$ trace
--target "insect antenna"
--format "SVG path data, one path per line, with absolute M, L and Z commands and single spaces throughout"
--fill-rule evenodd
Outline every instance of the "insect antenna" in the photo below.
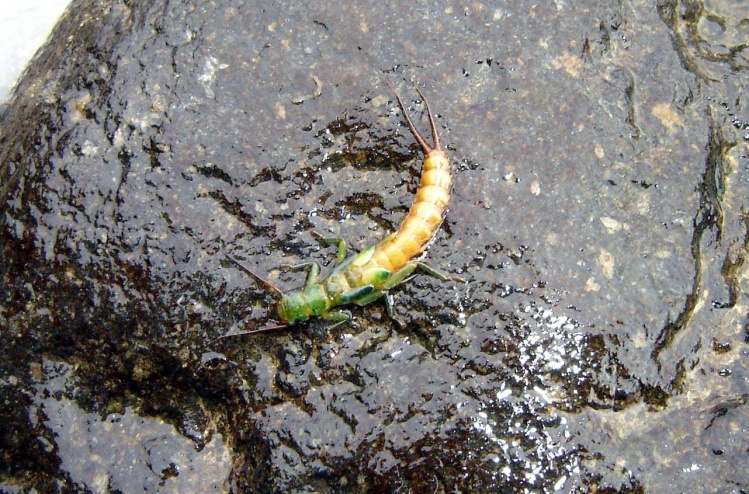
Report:
M 241 330 L 233 331 L 231 330 L 225 334 L 218 337 L 210 341 L 212 343 L 222 339 L 230 337 L 247 335 L 251 334 L 281 330 L 285 329 L 289 327 L 288 325 L 279 325 L 275 326 L 263 327 L 251 330 Z
M 421 92 L 418 87 L 415 87 L 420 96 L 423 100 L 427 109 L 430 122 L 431 130 L 434 142 L 434 148 L 429 146 L 414 125 L 406 111 L 405 107 L 396 91 L 387 79 L 383 79 L 393 92 L 395 96 L 405 120 L 410 130 L 422 149 L 425 155 L 428 155 L 433 149 L 440 150 L 439 141 L 437 136 L 436 127 L 428 104 L 426 99 Z
M 434 144 L 434 149 L 441 150 L 439 139 L 434 120 L 427 100 L 417 85 L 413 85 L 424 102 L 428 114 L 432 136 Z
M 280 299 L 283 297 L 283 292 L 277 287 L 270 282 L 261 277 L 253 272 L 247 268 L 237 260 L 231 256 L 225 253 L 225 257 L 231 261 L 248 274 L 267 290 L 275 295 Z
M 283 292 L 277 287 L 269 281 L 263 278 L 250 270 L 233 257 L 227 254 L 224 254 L 226 258 L 233 262 L 235 264 L 242 270 L 248 274 L 260 285 L 265 289 L 270 292 L 280 300 L 283 296 Z M 281 330 L 285 329 L 289 326 L 286 324 L 282 325 L 263 327 L 251 330 L 240 330 L 234 331 L 230 330 L 228 333 L 211 340 L 214 342 L 227 337 L 239 336 L 264 332 Z

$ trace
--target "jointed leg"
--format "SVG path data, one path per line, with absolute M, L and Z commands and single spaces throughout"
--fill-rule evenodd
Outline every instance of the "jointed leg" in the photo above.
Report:
M 384 290 L 388 290 L 403 282 L 407 278 L 408 278 L 419 265 L 415 262 L 408 262 L 405 266 L 398 270 L 392 273 L 385 281 L 382 288 Z
M 364 305 L 380 297 L 376 296 L 370 300 L 371 297 L 379 292 L 374 291 L 374 286 L 370 284 L 350 290 L 341 296 L 341 303 L 356 303 L 359 305 Z M 367 300 L 367 302 L 362 303 L 363 300 Z
M 415 264 L 427 274 L 441 281 L 453 281 L 462 283 L 466 281 L 461 278 L 456 276 L 449 276 L 442 273 L 422 262 L 418 261 Z
M 403 267 L 390 275 L 385 282 L 382 288 L 384 291 L 392 288 L 406 280 L 418 267 L 426 274 L 442 281 L 455 281 L 462 282 L 462 278 L 448 276 L 443 274 L 424 263 L 419 261 L 413 261 L 408 263 Z
M 351 319 L 351 314 L 347 311 L 334 311 L 325 313 L 321 316 L 324 320 L 333 322 L 335 323 L 327 328 L 329 330 L 333 329 L 343 324 Z
M 313 231 L 312 235 L 316 237 L 317 239 L 330 245 L 338 245 L 337 258 L 336 265 L 341 264 L 346 258 L 347 245 L 344 239 L 333 237 L 323 237 L 320 233 Z
M 306 278 L 305 287 L 310 285 L 316 283 L 320 273 L 320 268 L 318 264 L 314 262 L 310 261 L 311 262 L 306 262 L 295 265 L 283 265 L 279 266 L 283 269 L 286 269 L 296 271 L 307 269 L 309 270 Z
M 385 296 L 386 308 L 386 312 L 389 317 L 396 323 L 402 331 L 405 327 L 404 323 L 394 315 L 394 311 L 393 309 L 394 305 L 394 301 L 393 297 L 390 293 L 386 293 Z
M 363 306 L 375 301 L 383 297 L 385 298 L 386 312 L 389 317 L 402 329 L 404 326 L 400 320 L 394 316 L 393 307 L 394 303 L 392 294 L 379 290 L 378 291 L 374 291 L 354 301 L 357 305 Z

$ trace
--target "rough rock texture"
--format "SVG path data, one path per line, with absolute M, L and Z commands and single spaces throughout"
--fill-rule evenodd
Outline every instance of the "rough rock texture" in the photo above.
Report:
M 746 492 L 749 417 L 748 277 L 749 185 L 747 90 L 749 7 L 737 0 L 523 1 L 502 4 L 449 2 L 74 2 L 22 79 L 0 122 L 0 445 L 0 490 L 127 492 Z M 383 80 L 395 83 L 421 129 L 428 130 L 412 80 L 420 84 L 437 114 L 441 136 L 454 164 L 453 203 L 425 260 L 468 281 L 443 283 L 420 274 L 394 291 L 396 325 L 380 303 L 352 309 L 354 322 L 328 331 L 321 320 L 291 330 L 217 339 L 223 335 L 272 324 L 272 296 L 227 258 L 227 253 L 285 290 L 300 286 L 304 276 L 277 267 L 312 260 L 330 266 L 335 250 L 314 240 L 312 230 L 342 237 L 361 249 L 394 230 L 412 200 L 419 173 L 419 153 Z

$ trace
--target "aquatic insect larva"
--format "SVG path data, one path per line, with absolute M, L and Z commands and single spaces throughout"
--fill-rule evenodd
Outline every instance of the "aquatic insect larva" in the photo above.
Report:
M 346 244 L 344 240 L 335 238 L 323 238 L 325 242 L 338 245 L 337 263 L 332 272 L 322 280 L 318 281 L 320 270 L 318 263 L 308 262 L 293 266 L 294 270 L 309 269 L 305 287 L 284 294 L 275 286 L 245 268 L 233 258 L 229 258 L 259 282 L 278 295 L 277 316 L 282 325 L 257 329 L 243 334 L 286 328 L 307 320 L 311 317 L 319 317 L 335 322 L 334 327 L 351 318 L 347 312 L 333 309 L 338 306 L 353 303 L 363 306 L 386 296 L 388 313 L 392 315 L 392 306 L 388 291 L 406 279 L 418 268 L 442 281 L 452 280 L 463 281 L 458 278 L 445 276 L 415 258 L 424 252 L 434 237 L 443 220 L 449 202 L 452 182 L 448 158 L 440 146 L 434 119 L 427 100 L 417 86 L 416 90 L 427 108 L 433 143 L 431 147 L 416 129 L 397 93 L 393 90 L 408 127 L 424 153 L 421 178 L 413 204 L 397 230 L 378 243 L 346 258 Z

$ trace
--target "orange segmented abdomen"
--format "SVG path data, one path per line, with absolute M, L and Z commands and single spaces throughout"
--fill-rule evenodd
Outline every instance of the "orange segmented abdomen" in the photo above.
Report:
M 428 104 L 420 90 L 416 88 L 427 109 L 434 146 L 429 146 L 415 128 L 396 92 L 396 98 L 408 126 L 424 153 L 425 158 L 422 167 L 422 172 L 414 203 L 402 221 L 398 230 L 377 244 L 369 257 L 361 264 L 353 264 L 346 269 L 345 276 L 351 279 L 352 287 L 363 283 L 362 274 L 383 268 L 393 274 L 425 250 L 433 238 L 442 221 L 450 199 L 451 179 L 449 162 L 445 153 L 441 150 L 433 117 Z
M 404 219 L 395 235 L 387 238 L 378 245 L 372 257 L 372 261 L 392 272 L 396 271 L 404 266 L 414 257 L 422 253 L 434 236 L 443 219 L 446 208 L 449 203 L 452 180 L 450 175 L 449 162 L 444 152 L 436 149 L 428 152 L 427 156 L 424 162 L 420 186 L 416 193 L 415 201 Z

